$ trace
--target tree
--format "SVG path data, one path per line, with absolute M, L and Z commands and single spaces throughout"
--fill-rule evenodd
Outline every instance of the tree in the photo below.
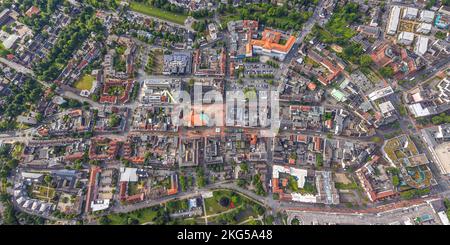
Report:
M 7 158 L 9 153 L 11 149 L 11 144 L 6 144 L 0 147 L 0 157 L 2 157 Z
M 204 187 L 206 184 L 206 179 L 204 175 L 203 169 L 202 168 L 198 168 L 197 171 L 197 186 L 200 188 Z
M 275 200 L 279 200 L 279 194 L 277 193 L 273 193 L 272 197 L 274 201 Z
M 362 67 L 370 67 L 373 63 L 373 61 L 370 55 L 365 54 L 360 57 L 360 61 L 359 62 Z
M 300 221 L 296 218 L 295 218 L 291 221 L 291 225 L 299 225 L 300 223 Z
M 196 31 L 200 33 L 200 32 L 204 32 L 205 31 L 207 26 L 207 21 L 205 20 L 201 20 L 203 21 L 197 21 L 192 24 L 192 28 Z
M 264 214 L 265 210 L 261 205 L 257 204 L 256 204 L 254 205 L 253 206 L 253 210 L 256 214 L 260 215 Z
M 266 194 L 266 193 L 263 186 L 261 179 L 260 180 L 261 176 L 258 174 L 256 174 L 253 178 L 252 184 L 254 185 L 255 189 L 255 193 L 261 196 L 265 196 Z
M 231 197 L 231 201 L 236 205 L 236 204 L 240 203 L 241 200 L 239 196 L 238 195 L 234 195 Z
M 52 177 L 50 175 L 46 175 L 44 178 L 45 183 L 49 185 L 50 185 L 52 181 Z
M 11 169 L 15 169 L 18 165 L 19 161 L 16 159 L 12 159 L 7 162 L 7 166 Z
M 371 138 L 371 141 L 375 143 L 379 143 L 383 140 L 379 137 L 377 136 L 375 136 Z
M 289 185 L 290 189 L 294 192 L 298 192 L 298 185 L 297 181 L 293 176 L 289 176 Z
M 273 225 L 274 220 L 274 216 L 273 215 L 269 215 L 265 217 L 265 224 L 269 225 Z
M 450 123 L 450 114 L 442 113 L 433 117 L 432 118 L 431 120 L 433 124 L 437 125 L 445 123 Z
M 100 165 L 100 161 L 96 160 L 90 160 L 89 163 L 91 165 L 99 166 Z
M 119 126 L 121 121 L 120 115 L 119 117 L 118 115 L 113 113 L 114 114 L 111 114 L 108 120 L 108 125 L 113 128 Z
M 412 199 L 416 197 L 418 197 L 429 194 L 430 190 L 429 188 L 424 188 L 426 189 L 414 189 L 406 191 L 400 193 L 400 197 L 403 199 L 407 200 Z
M 242 188 L 244 188 L 247 184 L 247 183 L 244 179 L 240 179 L 237 181 L 237 185 Z
M 183 192 L 187 190 L 187 183 L 186 178 L 183 174 L 181 177 L 180 175 L 180 180 L 179 180 L 181 188 L 181 189 Z
M 244 174 L 246 172 L 248 172 L 248 165 L 244 162 L 239 165 L 242 172 L 243 170 Z
M 444 204 L 446 208 L 446 209 L 450 209 L 450 199 L 446 198 L 444 200 Z
M 399 178 L 397 175 L 394 175 L 392 178 L 392 183 L 395 187 L 399 186 L 400 183 Z
M 13 206 L 9 203 L 8 203 L 5 208 L 4 213 L 3 211 L 4 220 L 4 224 L 10 225 L 14 225 L 18 223 L 17 220 Z
M 393 175 L 397 175 L 401 172 L 400 171 L 398 168 L 394 167 L 390 167 L 386 168 L 386 171 L 391 174 Z
M 137 219 L 129 217 L 127 220 L 127 224 L 130 225 L 135 225 L 139 224 L 139 221 Z
M 386 78 L 390 78 L 393 77 L 394 73 L 393 68 L 389 66 L 385 67 L 384 67 L 379 70 L 380 74 L 384 77 Z
M 180 204 L 181 211 L 182 210 L 187 210 L 189 208 L 188 201 L 186 200 L 182 200 Z
M 316 156 L 316 168 L 321 168 L 323 165 L 323 155 L 319 153 L 317 153 Z
M 438 31 L 435 33 L 435 37 L 438 39 L 442 39 L 441 40 L 445 39 L 447 35 L 446 33 L 441 31 Z
M 352 61 L 353 62 L 359 62 L 359 59 L 360 57 L 363 53 L 364 52 L 361 44 L 357 43 L 351 43 L 351 44 L 344 48 L 343 53 L 344 57 L 348 60 Z
M 439 116 L 434 116 L 432 119 L 432 123 L 436 125 L 441 124 L 443 121 L 441 117 Z

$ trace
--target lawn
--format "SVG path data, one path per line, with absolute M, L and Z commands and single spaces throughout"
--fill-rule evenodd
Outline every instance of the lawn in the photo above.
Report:
M 157 211 L 152 210 L 152 207 L 149 208 L 147 208 L 133 212 L 126 214 L 110 214 L 107 216 L 111 221 L 110 225 L 120 225 L 127 224 L 128 218 L 138 219 L 140 225 L 149 222 L 151 222 L 157 215 Z
M 145 72 L 149 74 L 156 75 L 161 75 L 163 71 L 163 65 L 164 61 L 163 56 L 164 58 L 163 50 L 159 49 L 154 49 L 156 50 L 152 50 L 149 54 L 149 57 L 147 63 L 145 67 Z
M 130 196 L 135 195 L 141 193 L 139 192 L 138 183 L 128 183 L 128 195 Z
M 343 190 L 351 190 L 358 189 L 358 184 L 355 182 L 347 183 L 347 184 L 345 183 L 335 182 L 335 185 L 336 189 Z
M 220 17 L 221 24 L 224 28 L 229 21 L 233 21 L 243 19 L 264 19 L 260 20 L 260 24 L 277 29 L 288 30 L 292 29 L 296 31 L 300 30 L 301 26 L 305 22 L 312 16 L 312 12 L 307 11 L 303 11 L 299 12 L 294 10 L 288 10 L 285 15 L 279 15 L 267 14 L 268 11 L 278 9 L 279 10 L 282 8 L 278 6 L 274 7 L 267 4 L 253 3 L 255 4 L 247 4 L 247 5 L 234 8 L 236 12 L 227 12 Z M 296 17 L 292 17 L 291 14 L 296 14 Z
M 37 198 L 42 200 L 49 201 L 53 199 L 55 195 L 55 189 L 50 187 L 44 186 L 40 186 L 40 185 L 38 186 L 34 186 L 33 189 L 33 195 Z
M 20 144 L 16 144 L 12 152 L 12 156 L 14 159 L 18 159 L 18 161 L 21 157 L 24 149 L 24 145 Z
M 233 21 L 235 21 L 240 20 L 240 16 L 231 14 L 227 15 L 221 15 L 220 17 L 221 25 L 224 27 L 226 27 L 228 23 L 228 22 Z
M 228 210 L 242 206 L 242 204 L 249 203 L 252 205 L 256 205 L 253 202 L 253 201 L 242 195 L 229 190 L 217 190 L 213 192 L 213 197 L 208 198 L 204 199 L 206 212 L 207 215 L 216 214 L 224 212 Z M 226 198 L 230 201 L 229 202 L 228 206 L 223 206 L 219 203 L 222 198 Z
M 2 180 L 0 184 L 1 188 L 0 187 L 0 191 L 3 195 L 3 193 L 6 193 L 7 189 L 7 180 L 6 178 L 2 178 Z
M 91 90 L 93 83 L 95 79 L 93 76 L 89 75 L 84 75 L 81 79 L 76 82 L 75 81 L 74 87 L 80 90 Z
M 166 208 L 169 213 L 174 213 L 182 211 L 187 211 L 189 207 L 188 200 L 186 199 L 182 199 L 184 200 L 174 200 L 166 203 Z
M 366 76 L 372 84 L 380 84 L 378 83 L 383 82 L 380 77 L 378 77 L 376 73 L 373 70 L 369 69 L 361 69 L 361 70 Z
M 208 216 L 209 215 L 219 213 L 226 211 L 230 208 L 227 207 L 224 207 L 219 204 L 219 202 L 214 198 L 216 197 L 210 197 L 212 198 L 208 198 L 204 199 L 206 212 Z
M 168 21 L 182 25 L 184 25 L 185 19 L 186 21 L 187 16 L 182 14 L 176 14 L 169 12 L 150 6 L 146 4 L 135 2 L 131 2 L 130 5 L 131 10 L 147 15 L 162 19 Z
M 230 212 L 223 213 L 208 220 L 213 224 L 226 224 L 255 223 L 254 219 L 263 214 L 266 211 L 263 207 L 244 197 L 243 202 L 237 207 L 229 211 Z

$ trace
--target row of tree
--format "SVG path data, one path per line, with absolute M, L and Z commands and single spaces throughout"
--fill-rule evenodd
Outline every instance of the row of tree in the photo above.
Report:
M 36 105 L 42 97 L 42 93 L 43 91 L 39 83 L 34 80 L 28 77 L 21 86 L 12 85 L 8 88 L 12 91 L 5 99 L 6 103 L 0 108 L 0 115 L 3 115 L 3 119 L 0 123 L 0 132 L 13 129 L 15 126 L 15 121 L 16 117 L 29 110 L 31 106 Z
M 95 10 L 91 7 L 85 7 L 81 13 L 73 19 L 69 25 L 62 31 L 58 38 L 58 40 L 51 50 L 48 56 L 34 67 L 34 69 L 40 80 L 49 81 L 54 81 L 59 75 L 66 65 L 68 61 L 73 55 L 73 54 L 93 32 L 98 35 L 102 35 L 103 27 L 99 20 L 94 15 Z
M 234 7 L 231 5 L 224 6 L 220 4 L 218 9 L 222 14 L 239 16 L 239 19 L 247 19 L 258 20 L 260 24 L 284 30 L 300 30 L 302 24 L 308 20 L 312 16 L 312 12 L 304 10 L 300 12 L 299 7 L 290 8 L 286 5 L 280 6 L 273 4 L 261 3 L 263 4 L 250 4 L 237 7 Z

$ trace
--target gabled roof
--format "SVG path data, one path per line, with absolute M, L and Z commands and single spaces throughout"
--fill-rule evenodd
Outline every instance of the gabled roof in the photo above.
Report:
M 253 46 L 258 46 L 268 50 L 281 52 L 286 53 L 288 53 L 293 46 L 296 40 L 295 36 L 290 36 L 286 42 L 285 44 L 279 44 L 279 43 L 281 39 L 281 33 L 268 29 L 267 29 L 263 31 L 261 40 L 253 39 L 250 40 L 250 44 Z

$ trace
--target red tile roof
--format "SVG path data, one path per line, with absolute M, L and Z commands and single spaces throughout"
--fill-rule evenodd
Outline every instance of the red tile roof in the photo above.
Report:
M 31 17 L 36 14 L 39 14 L 40 10 L 38 7 L 34 6 L 31 7 L 27 10 L 25 14 L 27 15 L 25 16 Z
M 295 36 L 290 36 L 286 42 L 285 44 L 279 44 L 279 43 L 281 39 L 281 33 L 273 30 L 267 29 L 265 29 L 262 34 L 262 39 L 260 40 L 255 39 L 251 39 L 249 43 L 253 46 L 258 46 L 271 51 L 276 51 L 284 53 L 288 53 L 293 46 L 296 40 Z
M 78 160 L 83 158 L 84 153 L 82 152 L 76 152 L 72 154 L 70 154 L 65 156 L 64 159 L 66 161 L 73 161 Z
M 309 82 L 307 86 L 309 90 L 314 91 L 316 89 L 317 85 L 315 83 L 311 82 L 310 83 Z
M 307 136 L 305 135 L 297 135 L 297 142 L 299 142 L 306 143 L 307 141 Z
M 97 185 L 97 180 L 96 182 L 99 173 L 101 172 L 101 168 L 97 166 L 93 166 L 92 168 L 91 166 L 90 176 L 89 180 L 88 189 L 86 197 L 86 201 L 85 210 L 86 213 L 90 212 L 91 200 L 95 198 L 94 196 L 96 191 Z

